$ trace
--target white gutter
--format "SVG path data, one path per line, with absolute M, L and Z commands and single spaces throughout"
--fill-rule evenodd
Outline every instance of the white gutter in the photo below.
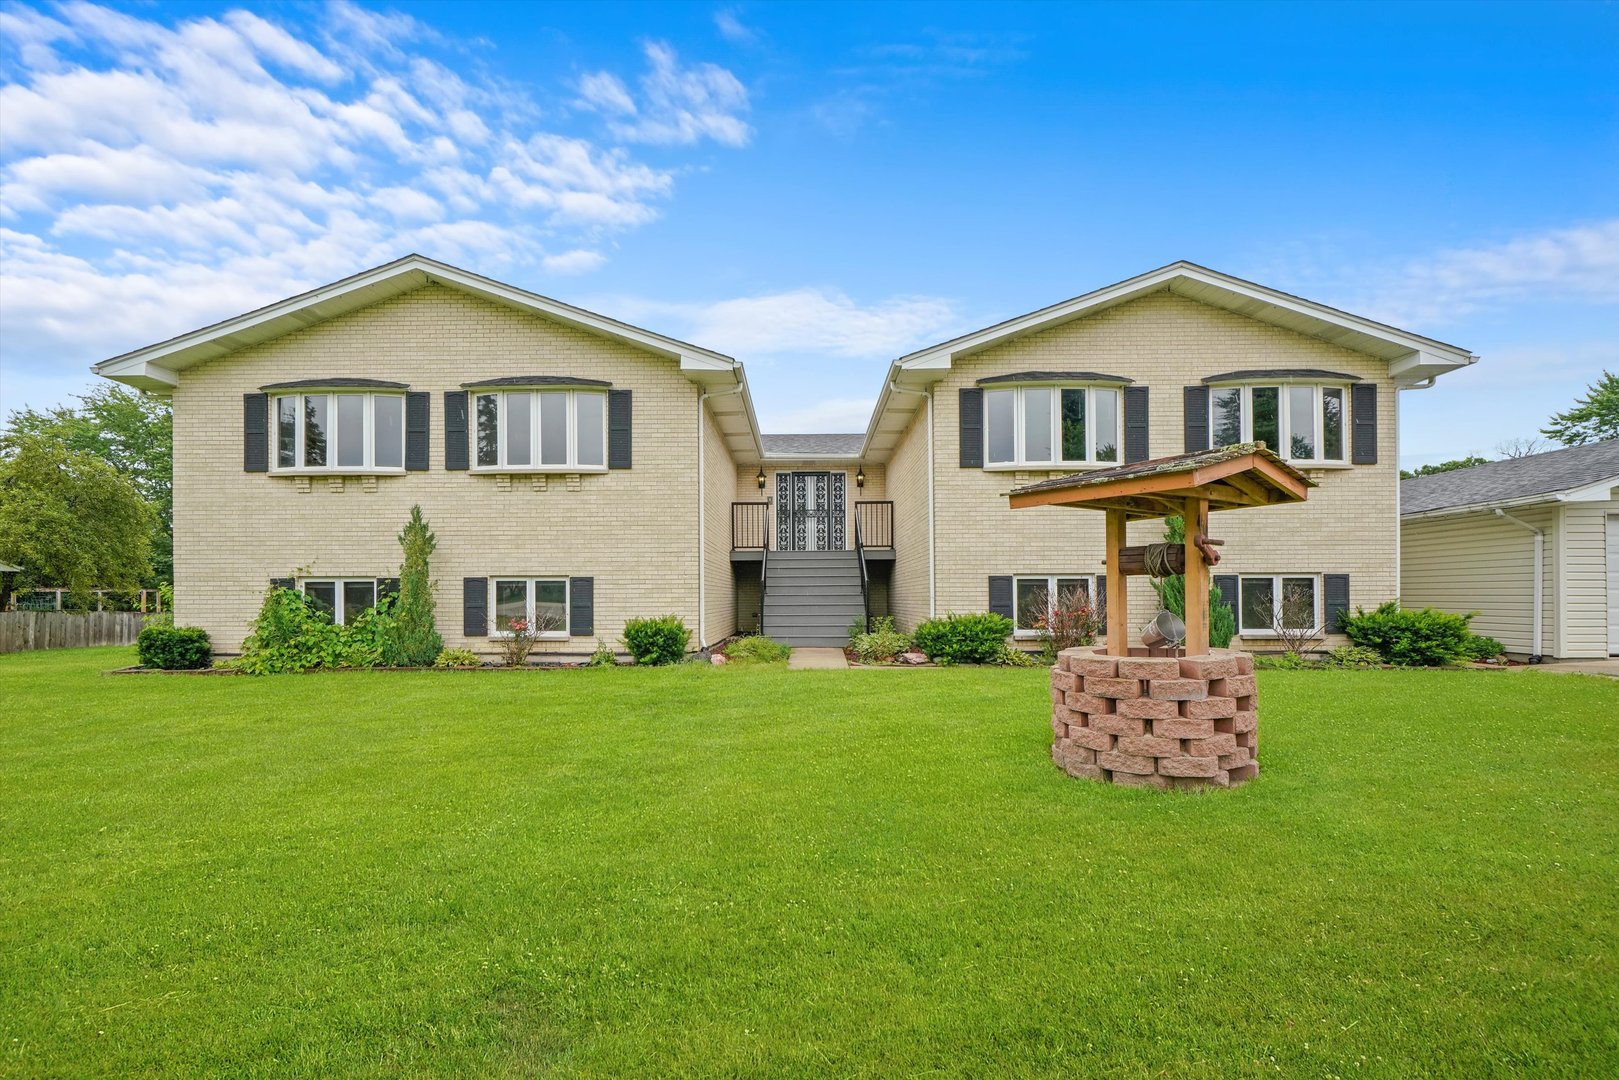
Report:
M 1502 509 L 1496 507 L 1494 515 L 1529 530 L 1534 535 L 1533 546 L 1533 560 L 1532 652 L 1529 658 L 1529 663 L 1536 664 L 1542 662 L 1543 580 L 1543 558 L 1544 530 L 1513 516 Z
M 706 434 L 704 425 L 706 403 L 709 398 L 742 393 L 744 385 L 740 380 L 736 386 L 720 391 L 703 392 L 699 398 L 697 420 L 698 458 L 698 610 L 697 615 L 699 648 L 707 648 L 706 627 L 706 473 L 705 462 Z
M 927 447 L 928 559 L 929 601 L 928 612 L 930 619 L 937 616 L 936 593 L 935 511 L 933 400 L 932 384 L 926 392 L 899 387 L 891 378 L 887 385 L 890 391 L 925 397 L 926 401 Z

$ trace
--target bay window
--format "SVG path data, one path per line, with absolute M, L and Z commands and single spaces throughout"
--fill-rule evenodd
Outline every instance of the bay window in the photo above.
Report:
M 1028 637 L 1045 629 L 1051 613 L 1056 608 L 1067 610 L 1083 605 L 1094 609 L 1095 579 L 1091 576 L 1018 576 L 1014 578 L 1015 600 L 1015 634 Z
M 1275 636 L 1278 627 L 1291 630 L 1317 629 L 1321 627 L 1320 596 L 1317 576 L 1241 576 L 1240 581 L 1240 597 L 1238 606 L 1238 633 L 1249 636 Z
M 1251 441 L 1262 441 L 1281 457 L 1291 462 L 1340 464 L 1345 461 L 1345 388 L 1341 386 L 1285 384 L 1277 385 L 1232 385 L 1212 387 L 1209 395 L 1211 446 L 1218 447 Z
M 576 390 L 508 390 L 475 393 L 476 467 L 494 470 L 585 470 L 605 468 L 606 393 Z
M 333 392 L 280 395 L 274 398 L 276 470 L 296 471 L 404 471 L 404 395 L 399 393 L 367 393 Z
M 497 636 L 511 634 L 514 621 L 521 620 L 539 637 L 568 638 L 568 579 L 494 578 L 493 633 Z
M 985 390 L 984 399 L 987 455 L 987 466 L 1043 466 L 1115 463 L 1119 460 L 1120 393 L 1116 388 L 1091 386 L 1030 386 Z

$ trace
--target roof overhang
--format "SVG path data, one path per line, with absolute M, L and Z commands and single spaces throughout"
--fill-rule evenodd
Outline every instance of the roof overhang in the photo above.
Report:
M 1540 505 L 1552 505 L 1564 503 L 1603 502 L 1615 499 L 1615 489 L 1619 487 L 1619 474 L 1586 484 L 1554 492 L 1546 492 L 1506 499 L 1469 503 L 1401 514 L 1402 521 L 1419 521 L 1490 512 L 1499 509 L 1519 509 Z
M 1188 499 L 1202 499 L 1211 511 L 1273 506 L 1306 501 L 1309 489 L 1317 485 L 1261 444 L 1249 443 L 1149 460 L 1055 478 L 1014 489 L 1007 494 L 1011 510 L 1050 506 L 1121 512 L 1127 520 L 1153 519 L 1182 513 Z
M 239 350 L 433 284 L 446 286 L 495 303 L 614 339 L 679 362 L 680 371 L 702 385 L 716 378 L 733 381 L 740 366 L 730 357 L 414 254 L 390 263 L 185 334 L 94 364 L 93 371 L 110 379 L 159 394 L 167 394 L 177 385 L 179 372 Z
M 1398 387 L 1416 386 L 1478 360 L 1468 350 L 1181 260 L 1138 276 L 903 356 L 892 364 L 867 432 L 867 455 L 890 454 L 920 400 L 894 390 L 923 391 L 949 371 L 954 361 L 1014 338 L 1046 330 L 1073 320 L 1091 316 L 1150 294 L 1165 291 L 1384 360 Z

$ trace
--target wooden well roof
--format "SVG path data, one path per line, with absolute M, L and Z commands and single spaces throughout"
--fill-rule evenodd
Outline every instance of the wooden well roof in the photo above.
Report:
M 1014 489 L 1008 494 L 1012 509 L 1052 505 L 1087 509 L 1123 511 L 1129 519 L 1150 519 L 1183 513 L 1186 498 L 1206 498 L 1210 512 L 1302 502 L 1315 484 L 1259 442 L 1254 442 L 1146 461 L 1060 477 Z

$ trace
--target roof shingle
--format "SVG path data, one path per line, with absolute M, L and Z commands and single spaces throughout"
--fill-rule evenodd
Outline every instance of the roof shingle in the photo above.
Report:
M 1403 480 L 1400 489 L 1402 515 L 1483 504 L 1498 503 L 1584 487 L 1612 477 L 1619 482 L 1619 439 L 1615 439 Z
M 790 455 L 809 456 L 834 455 L 843 456 L 859 454 L 864 442 L 864 435 L 860 433 L 838 434 L 764 434 L 760 436 L 765 453 L 772 455 Z

